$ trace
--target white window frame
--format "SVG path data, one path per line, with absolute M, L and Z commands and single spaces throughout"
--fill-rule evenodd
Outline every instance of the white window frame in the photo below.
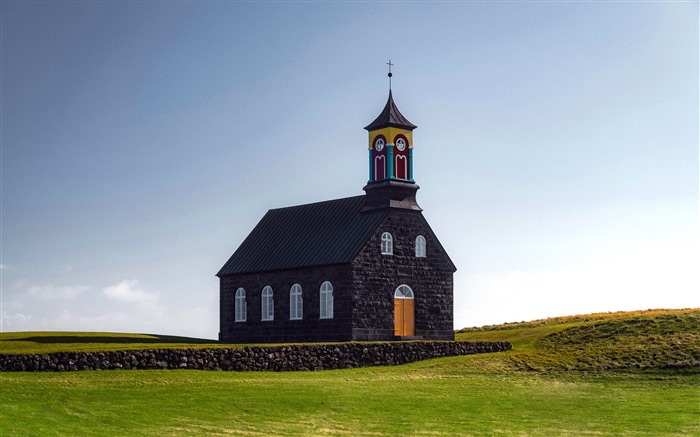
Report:
M 246 294 L 244 288 L 238 288 L 235 294 L 235 307 L 234 311 L 235 315 L 235 322 L 245 322 L 247 319 L 247 313 Z
M 393 255 L 393 236 L 388 232 L 384 232 L 381 237 L 381 254 L 386 255 Z
M 414 294 L 412 288 L 405 284 L 402 284 L 397 288 L 395 292 L 394 297 L 398 299 L 414 299 Z
M 395 140 L 396 146 L 399 151 L 403 151 L 406 149 L 407 143 L 405 139 L 400 137 Z
M 319 319 L 333 319 L 334 316 L 333 311 L 334 307 L 333 288 L 331 282 L 325 281 L 320 288 L 320 308 Z
M 420 235 L 419 234 L 416 238 L 415 245 L 415 256 L 418 257 L 426 257 L 427 250 L 426 245 L 426 240 L 424 236 Z
M 380 180 L 378 173 L 378 170 L 381 169 L 384 176 L 382 179 L 384 179 L 387 177 L 386 162 L 385 157 L 382 155 L 378 155 L 380 156 L 375 157 L 374 166 L 374 180 Z
M 290 320 L 303 320 L 303 299 L 302 288 L 297 282 L 291 286 L 290 291 L 290 302 L 289 306 L 290 310 Z
M 403 173 L 404 177 L 400 179 L 407 180 L 408 180 L 408 166 L 407 161 L 408 163 L 406 156 L 402 155 L 396 155 L 396 163 L 395 167 L 396 167 L 395 173 L 397 178 L 398 178 L 399 171 L 398 170 L 400 166 L 402 166 L 404 171 Z
M 381 152 L 384 148 L 385 144 L 385 140 L 381 136 L 377 136 L 379 137 L 376 137 L 374 143 L 374 147 L 377 152 Z
M 272 288 L 269 286 L 265 286 L 262 291 L 261 296 L 261 314 L 262 312 L 261 321 L 270 321 L 274 320 L 274 294 Z

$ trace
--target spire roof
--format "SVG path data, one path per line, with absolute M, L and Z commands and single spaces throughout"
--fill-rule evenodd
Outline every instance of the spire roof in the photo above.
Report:
M 393 99 L 391 90 L 390 89 L 388 100 L 383 110 L 375 120 L 363 129 L 371 131 L 387 127 L 394 127 L 406 129 L 411 131 L 417 127 L 405 118 L 398 109 Z

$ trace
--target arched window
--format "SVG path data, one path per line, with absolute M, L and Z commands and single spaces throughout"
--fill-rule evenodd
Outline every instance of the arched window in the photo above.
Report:
M 408 141 L 406 137 L 400 134 L 394 138 L 395 147 L 394 154 L 394 175 L 397 179 L 401 179 L 405 180 L 409 179 L 409 152 Z
M 414 295 L 412 290 L 409 286 L 404 284 L 405 285 L 401 285 L 396 289 L 395 294 L 395 298 L 404 299 L 413 299 Z
M 381 237 L 381 253 L 387 255 L 392 255 L 393 253 L 393 238 L 391 234 L 387 232 L 384 232 Z
M 320 288 L 320 319 L 333 319 L 333 289 L 332 285 L 329 281 L 325 281 Z
M 274 308 L 273 291 L 270 286 L 265 286 L 262 291 L 261 301 L 262 319 L 264 321 L 269 321 L 274 320 Z
M 403 155 L 398 154 L 396 155 L 395 172 L 397 179 L 408 179 L 408 162 L 407 157 Z
M 426 257 L 426 242 L 425 238 L 421 235 L 420 235 L 416 237 L 415 246 L 415 256 L 418 257 Z
M 300 285 L 295 283 L 290 290 L 290 320 L 299 320 L 303 318 L 303 308 L 302 289 Z
M 374 180 L 382 180 L 386 178 L 386 160 L 384 156 L 380 155 L 376 157 L 374 163 Z
M 235 294 L 235 322 L 245 322 L 247 317 L 246 298 L 246 294 L 244 288 L 239 288 Z

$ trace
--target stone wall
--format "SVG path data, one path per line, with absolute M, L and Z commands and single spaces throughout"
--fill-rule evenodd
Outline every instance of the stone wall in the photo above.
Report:
M 414 291 L 415 317 L 415 335 L 428 340 L 453 340 L 453 267 L 447 255 L 425 219 L 419 211 L 394 209 L 372 236 L 353 262 L 353 339 L 361 341 L 385 341 L 394 339 L 394 293 L 401 284 L 407 285 Z M 393 255 L 382 255 L 380 249 L 382 232 L 391 232 L 393 239 Z M 426 257 L 415 257 L 415 241 L 418 234 L 426 238 Z
M 224 276 L 220 278 L 220 325 L 219 340 L 231 343 L 265 343 L 347 341 L 352 340 L 351 313 L 351 296 L 347 291 L 350 287 L 352 277 L 350 265 L 336 265 Z M 334 305 L 333 319 L 320 319 L 320 288 L 324 281 L 330 281 L 333 287 Z M 303 318 L 299 320 L 290 320 L 289 298 L 291 286 L 296 283 L 302 287 Z M 273 290 L 274 320 L 262 321 L 261 298 L 262 288 L 269 285 Z M 235 304 L 235 292 L 240 287 L 246 291 L 247 320 L 243 322 L 235 322 L 234 312 Z
M 166 349 L 127 351 L 69 353 L 65 352 L 36 355 L 26 354 L 12 354 L 0 355 L 0 371 L 63 371 L 129 369 L 135 370 L 152 369 L 183 369 L 249 371 L 296 371 L 396 365 L 433 358 L 505 351 L 511 348 L 510 342 L 399 342 L 395 343 L 351 343 L 312 345 L 300 345 L 207 349 Z

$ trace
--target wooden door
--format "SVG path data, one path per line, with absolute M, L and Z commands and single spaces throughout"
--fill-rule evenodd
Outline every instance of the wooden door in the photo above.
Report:
M 395 336 L 403 336 L 404 328 L 404 307 L 403 302 L 404 304 L 405 299 L 395 298 L 394 301 L 394 313 L 395 317 L 394 324 Z
M 402 285 L 395 291 L 394 308 L 394 317 L 395 315 L 394 326 L 395 336 L 414 336 L 414 303 L 413 292 L 408 286 Z

